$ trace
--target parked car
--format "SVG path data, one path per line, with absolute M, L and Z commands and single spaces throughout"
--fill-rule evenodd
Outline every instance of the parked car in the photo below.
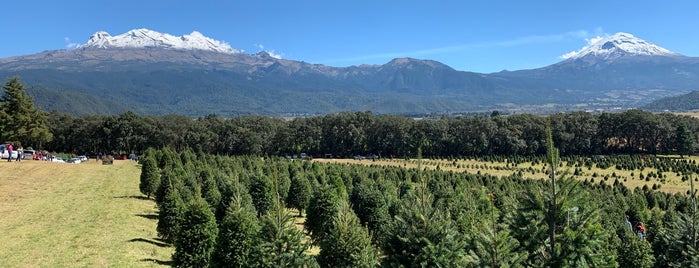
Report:
M 7 149 L 7 145 L 9 144 L 0 144 L 0 158 L 5 159 L 7 159 L 9 156 L 9 152 Z M 12 153 L 12 159 L 16 159 L 18 155 L 18 151 L 17 150 L 13 150 Z
M 27 149 L 23 150 L 23 159 L 26 159 L 37 160 L 38 158 L 35 150 L 25 150 Z

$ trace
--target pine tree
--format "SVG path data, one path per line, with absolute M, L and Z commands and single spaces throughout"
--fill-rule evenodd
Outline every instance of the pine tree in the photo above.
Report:
M 47 115 L 36 108 L 31 97 L 26 94 L 24 86 L 21 83 L 19 77 L 13 77 L 3 86 L 4 94 L 0 100 L 0 137 L 4 141 L 8 141 L 16 144 L 20 144 L 27 147 L 40 148 L 46 143 L 51 141 L 53 137 L 47 126 Z
M 256 261 L 257 264 L 263 267 L 318 267 L 316 259 L 306 253 L 310 246 L 303 241 L 304 235 L 296 228 L 293 217 L 283 206 L 278 196 L 274 202 L 273 207 L 261 220 L 261 225 L 260 236 L 261 242 L 259 246 L 260 252 Z
M 260 228 L 256 212 L 250 197 L 243 187 L 238 186 L 234 191 L 224 218 L 221 223 L 217 244 L 212 262 L 221 267 L 253 267 L 256 261 L 256 250 L 259 245 L 259 241 L 258 236 Z
M 200 197 L 192 200 L 186 209 L 179 224 L 180 230 L 177 236 L 175 244 L 176 248 L 172 258 L 176 266 L 181 267 L 208 267 L 211 263 L 211 256 L 215 248 L 218 230 L 215 218 L 208 205 L 204 199 Z
M 222 201 L 222 195 L 219 189 L 217 181 L 211 171 L 207 168 L 200 172 L 200 177 L 202 185 L 202 195 L 206 201 L 209 205 L 211 210 L 215 214 L 217 209 Z
M 139 188 L 141 193 L 145 194 L 149 198 L 155 194 L 160 185 L 160 176 L 158 168 L 155 160 L 153 156 L 149 155 L 142 160 L 142 166 L 141 171 Z
M 260 174 L 256 174 L 250 178 L 250 182 L 248 186 L 250 196 L 252 197 L 252 201 L 257 211 L 259 216 L 265 215 L 273 206 L 273 187 L 272 183 L 268 177 L 264 175 Z
M 311 188 L 310 183 L 304 174 L 296 173 L 291 179 L 291 184 L 289 190 L 286 202 L 289 207 L 297 209 L 299 212 L 299 216 L 302 216 L 305 209 L 308 206 L 311 194 Z
M 639 239 L 638 236 L 629 231 L 625 231 L 621 238 L 621 244 L 617 251 L 618 259 L 618 263 L 620 267 L 651 268 L 655 263 L 655 259 L 650 244 L 647 242 Z
M 332 221 L 338 211 L 339 199 L 336 190 L 333 186 L 326 185 L 320 189 L 316 190 L 310 200 L 307 210 L 307 216 L 304 225 L 305 229 L 309 232 L 314 242 L 321 242 L 330 230 L 332 226 Z
M 379 259 L 378 250 L 372 245 L 370 236 L 367 229 L 360 224 L 359 220 L 350 207 L 347 201 L 341 201 L 337 215 L 333 218 L 333 225 L 325 239 L 320 244 L 320 253 L 318 257 L 318 261 L 321 267 L 376 267 L 380 264 Z
M 467 252 L 464 236 L 455 228 L 449 214 L 433 206 L 434 200 L 427 186 L 427 179 L 418 174 L 418 183 L 407 195 L 391 227 L 383 246 L 385 255 L 384 264 L 391 267 L 401 266 L 406 267 L 466 267 L 475 263 L 475 258 Z M 418 173 L 420 166 L 418 161 Z
M 184 210 L 184 205 L 179 194 L 177 187 L 175 187 L 169 177 L 170 176 L 164 176 L 165 180 L 163 180 L 164 186 L 162 187 L 162 202 L 158 204 L 159 209 L 157 229 L 158 235 L 165 241 L 172 244 L 175 241 L 180 229 L 180 224 Z
M 494 203 L 496 197 L 492 193 L 487 195 L 481 193 L 480 203 L 484 204 L 485 214 L 477 224 L 478 231 L 474 239 L 475 249 L 475 255 L 479 258 L 478 267 L 516 267 L 522 265 L 523 260 L 523 256 L 516 250 L 519 245 L 518 241 L 510 235 L 507 224 L 499 222 L 500 212 L 497 208 Z
M 391 220 L 389 215 L 387 202 L 384 197 L 383 193 L 377 188 L 368 179 L 364 179 L 354 187 L 351 197 L 352 206 L 361 223 L 367 227 L 372 234 L 375 241 L 381 241 L 386 233 Z
M 553 145 L 550 123 L 547 127 L 547 161 L 550 166 L 550 181 L 545 189 L 535 185 L 528 187 L 525 197 L 519 205 L 517 212 L 513 219 L 512 225 L 517 232 L 512 234 L 520 241 L 523 250 L 530 253 L 527 259 L 528 265 L 535 266 L 567 267 L 574 266 L 599 266 L 603 264 L 614 263 L 616 255 L 607 245 L 608 234 L 603 230 L 600 222 L 598 205 L 590 198 L 580 191 L 579 183 L 564 175 L 560 178 L 557 177 L 556 169 L 559 165 L 558 151 Z

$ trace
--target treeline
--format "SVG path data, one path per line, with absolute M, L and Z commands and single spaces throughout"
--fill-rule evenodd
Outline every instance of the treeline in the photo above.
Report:
M 198 154 L 188 150 L 179 153 L 167 149 L 147 152 L 142 160 L 141 192 L 156 199 L 159 210 L 158 233 L 164 240 L 175 244 L 174 265 L 184 267 L 540 267 L 692 267 L 698 263 L 697 233 L 699 220 L 693 195 L 663 193 L 646 189 L 628 189 L 622 184 L 607 184 L 558 178 L 556 191 L 551 191 L 550 181 L 525 179 L 519 175 L 499 178 L 487 175 L 381 166 L 343 165 L 284 159 L 279 157 L 229 156 Z M 634 234 L 626 222 L 626 215 L 631 223 L 643 222 L 648 229 L 644 241 Z M 293 223 L 296 213 L 307 216 L 302 231 Z M 317 254 L 308 254 L 312 244 L 320 249 Z
M 54 139 L 44 147 L 52 151 L 88 153 L 104 152 L 141 153 L 147 148 L 160 148 L 169 147 L 179 151 L 189 149 L 199 152 L 227 155 L 290 155 L 304 153 L 314 156 L 348 157 L 373 154 L 383 157 L 414 157 L 420 147 L 425 157 L 504 155 L 540 155 L 544 153 L 546 117 L 527 114 L 503 116 L 483 116 L 417 120 L 397 115 L 375 115 L 370 112 L 346 112 L 322 116 L 287 120 L 261 116 L 246 116 L 227 119 L 212 115 L 196 119 L 176 115 L 154 116 L 139 116 L 131 111 L 120 115 L 79 117 L 55 113 L 49 115 L 48 125 Z M 695 151 L 699 132 L 699 119 L 666 113 L 655 114 L 638 110 L 632 110 L 621 113 L 592 114 L 581 112 L 550 115 L 555 141 L 563 155 L 579 155 L 627 153 L 664 154 L 672 153 L 689 154 Z

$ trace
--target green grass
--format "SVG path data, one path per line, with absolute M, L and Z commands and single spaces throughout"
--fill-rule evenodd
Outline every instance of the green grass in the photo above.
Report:
M 20 163 L 0 161 L 0 167 L 4 172 L 0 179 L 0 250 L 0 267 L 158 267 L 169 263 L 174 248 L 166 245 L 156 239 L 157 210 L 153 201 L 145 199 L 138 191 L 139 167 L 132 161 L 115 161 L 115 165 L 102 165 L 93 161 L 79 165 L 33 161 L 25 161 Z

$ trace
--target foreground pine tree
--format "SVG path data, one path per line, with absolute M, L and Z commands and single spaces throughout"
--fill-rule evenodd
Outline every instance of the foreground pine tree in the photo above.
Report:
M 19 77 L 12 77 L 3 87 L 4 93 L 0 99 L 0 140 L 11 142 L 16 145 L 20 144 L 27 147 L 31 146 L 39 148 L 53 139 L 53 135 L 47 125 L 47 115 L 36 107 L 33 102 L 33 98 L 26 93 L 24 86 L 20 81 Z
M 179 190 L 173 185 L 171 172 L 165 171 L 162 184 L 160 188 L 161 190 L 159 194 L 161 200 L 158 204 L 159 212 L 158 216 L 157 233 L 163 240 L 169 243 L 174 243 L 179 231 L 180 222 L 184 211 L 184 205 L 179 193 Z
M 316 267 L 319 265 L 314 258 L 306 253 L 310 246 L 303 241 L 304 235 L 295 227 L 294 218 L 283 206 L 278 197 L 277 197 L 274 203 L 274 207 L 261 219 L 260 244 L 258 245 L 260 252 L 256 263 L 262 267 Z
M 218 267 L 254 267 L 256 260 L 256 253 L 259 246 L 259 241 L 258 236 L 260 228 L 257 214 L 250 198 L 245 189 L 237 185 L 231 198 L 226 214 L 221 223 L 215 251 L 213 261 Z
M 310 199 L 311 193 L 311 188 L 310 183 L 304 174 L 298 174 L 298 173 L 292 176 L 288 195 L 286 199 L 286 202 L 290 208 L 296 208 L 299 212 L 299 216 L 302 216 L 304 211 L 308 205 Z
M 350 207 L 347 201 L 341 201 L 338 212 L 333 221 L 333 225 L 326 237 L 320 244 L 321 251 L 318 257 L 318 261 L 321 267 L 376 267 L 380 265 L 378 250 L 372 245 L 371 238 L 367 229 L 360 224 L 359 220 Z
M 467 267 L 475 264 L 475 259 L 466 249 L 465 237 L 455 227 L 448 213 L 434 206 L 434 199 L 427 186 L 427 178 L 423 178 L 418 172 L 418 181 L 407 195 L 388 233 L 383 247 L 386 257 L 383 261 L 385 266 L 394 267 Z M 420 168 L 420 163 L 418 163 L 418 171 Z
M 187 207 L 180 223 L 180 230 L 175 242 L 175 251 L 173 255 L 173 260 L 176 267 L 208 267 L 211 263 L 211 257 L 215 247 L 218 230 L 215 217 L 205 200 L 201 198 L 194 198 Z
M 154 157 L 148 154 L 142 161 L 142 166 L 141 171 L 139 188 L 141 193 L 145 194 L 149 198 L 155 194 L 160 185 L 160 176 L 156 161 Z

